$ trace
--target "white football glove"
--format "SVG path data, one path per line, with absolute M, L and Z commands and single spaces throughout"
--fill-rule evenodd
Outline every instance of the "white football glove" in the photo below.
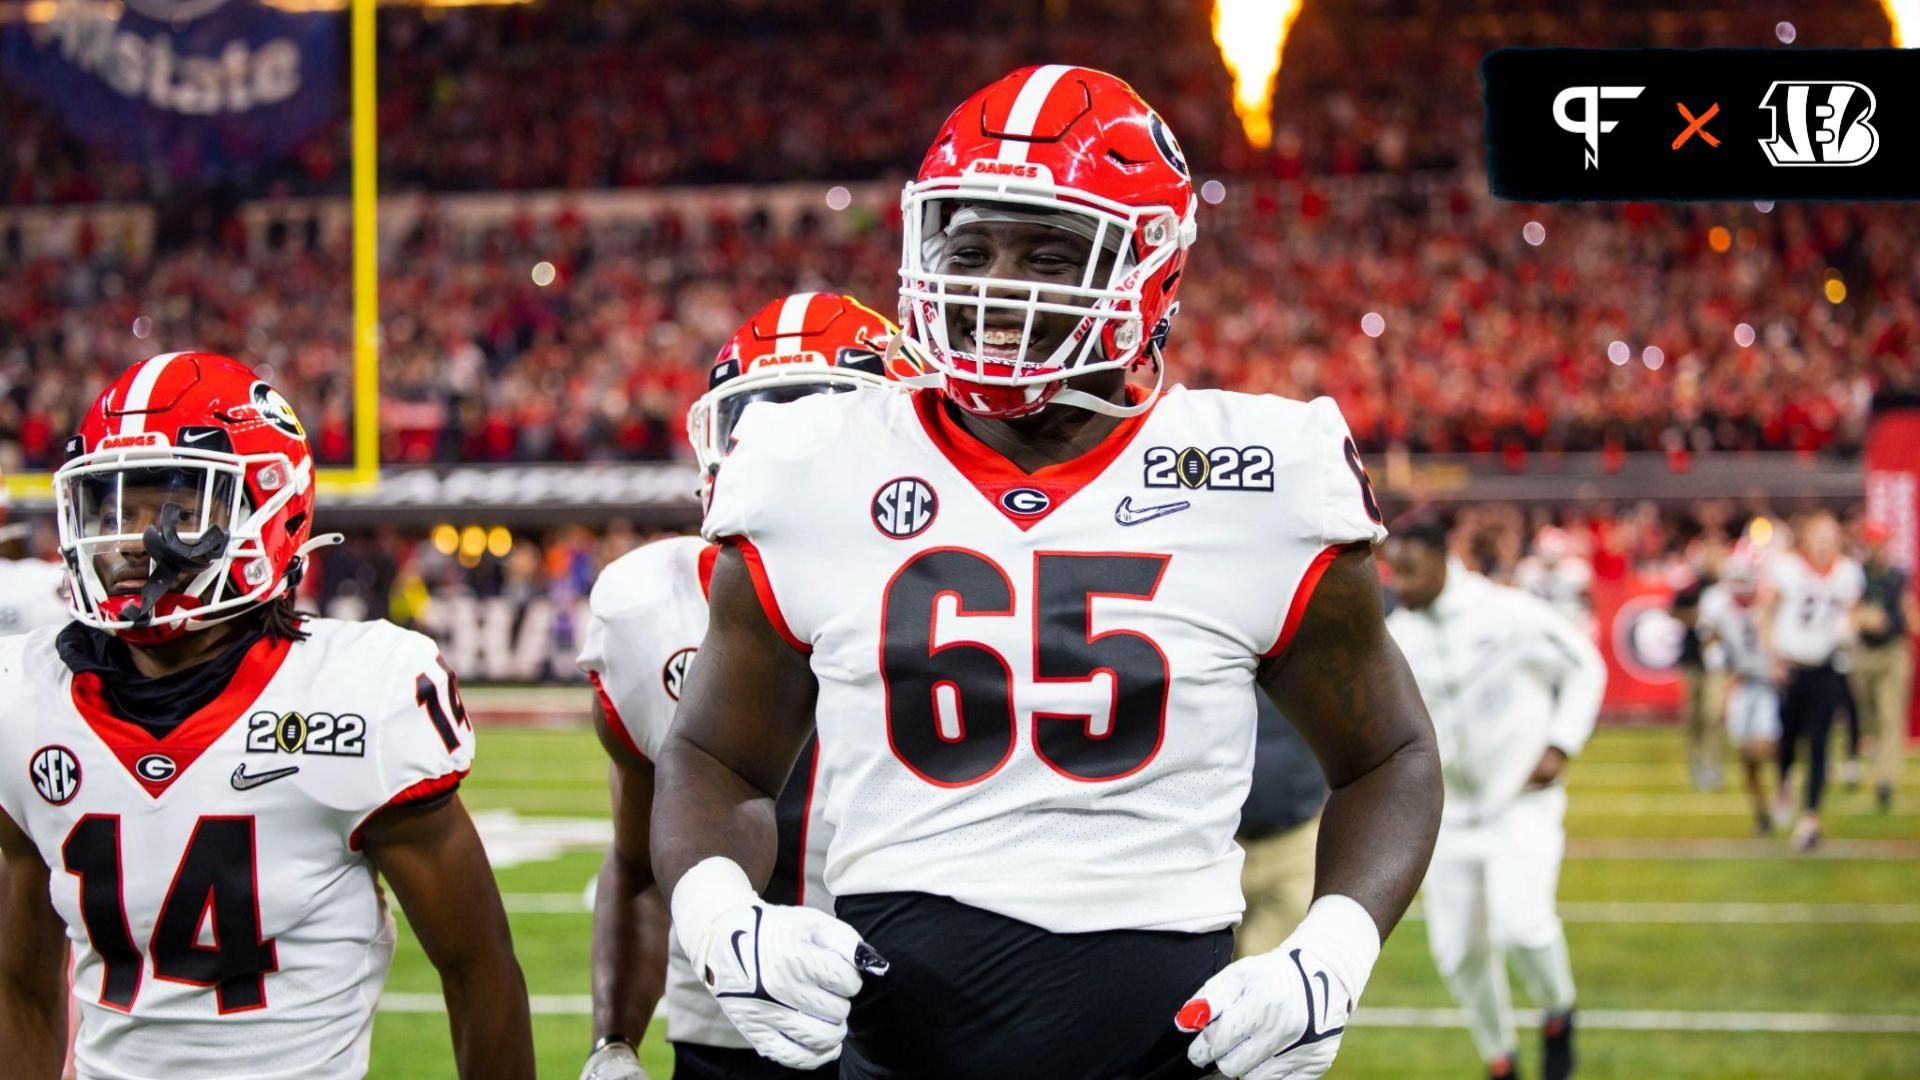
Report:
M 594 1052 L 587 1061 L 580 1075 L 580 1080 L 650 1080 L 640 1063 L 632 1046 L 623 1042 L 612 1042 Z
M 1206 982 L 1178 1013 L 1175 1024 L 1183 1030 L 1200 1032 L 1189 1048 L 1189 1059 L 1197 1068 L 1211 1066 L 1233 1080 L 1316 1080 L 1331 1068 L 1349 1017 L 1382 947 L 1373 918 L 1354 900 L 1334 894 L 1316 900 L 1298 928 L 1275 951 L 1234 962 Z
M 671 906 L 675 931 L 696 972 L 732 1024 L 762 1056 L 789 1068 L 810 1071 L 838 1058 L 846 1035 L 851 998 L 862 988 L 862 971 L 884 975 L 887 966 L 850 925 L 811 908 L 769 904 L 759 899 L 742 869 L 730 860 L 715 857 L 698 864 L 676 884 Z

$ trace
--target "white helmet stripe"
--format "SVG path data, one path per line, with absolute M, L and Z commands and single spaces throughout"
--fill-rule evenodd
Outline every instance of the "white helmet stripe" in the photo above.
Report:
M 1057 83 L 1074 66 L 1068 65 L 1045 65 L 1034 71 L 1017 95 L 1002 131 L 1007 135 L 1026 136 L 1032 134 L 1040 112 Z M 1002 139 L 997 156 L 998 162 L 1021 163 L 1026 161 L 1029 143 L 1019 139 Z
M 777 320 L 775 354 L 787 354 L 798 352 L 802 345 L 800 336 L 806 325 L 806 315 L 812 301 L 818 294 L 813 292 L 791 294 L 783 301 Z
M 154 387 L 172 360 L 183 354 L 176 352 L 154 356 L 146 361 L 130 386 L 126 398 L 117 408 L 131 415 L 123 416 L 119 434 L 139 434 L 145 431 L 145 413 Z

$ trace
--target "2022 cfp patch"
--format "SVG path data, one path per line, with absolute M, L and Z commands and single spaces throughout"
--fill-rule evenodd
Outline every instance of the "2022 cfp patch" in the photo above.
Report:
M 871 516 L 875 526 L 882 534 L 895 539 L 910 539 L 923 533 L 932 523 L 938 511 L 938 499 L 928 482 L 916 477 L 900 477 L 883 484 L 871 499 Z
M 51 745 L 37 750 L 29 760 L 29 775 L 38 794 L 51 805 L 60 806 L 70 802 L 77 794 L 80 787 L 82 772 L 77 758 L 65 746 Z
M 1269 447 L 1254 445 L 1245 447 L 1181 448 L 1163 446 L 1149 447 L 1144 454 L 1143 485 L 1149 488 L 1172 488 L 1270 492 L 1274 490 L 1273 453 Z

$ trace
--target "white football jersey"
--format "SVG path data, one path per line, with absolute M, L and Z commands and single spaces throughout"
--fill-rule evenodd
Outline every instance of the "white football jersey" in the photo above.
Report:
M 1340 546 L 1384 538 L 1370 488 L 1336 404 L 1175 387 L 1080 458 L 1024 474 L 950 418 L 938 393 L 823 395 L 749 410 L 718 478 L 704 528 L 709 539 L 740 544 L 773 625 L 809 657 L 820 687 L 816 709 L 826 820 L 833 826 L 825 877 L 836 896 L 905 891 L 935 893 L 1057 932 L 1151 929 L 1203 932 L 1234 925 L 1243 907 L 1235 830 L 1250 780 L 1255 729 L 1254 676 L 1260 658 L 1283 649 L 1317 579 Z
M 1711 633 L 1726 659 L 1726 669 L 1742 681 L 1769 681 L 1771 676 L 1768 659 L 1760 646 L 1758 610 L 1755 603 L 1739 601 L 1725 584 L 1717 583 L 1702 590 L 1697 617 L 1699 627 Z
M 373 1017 L 394 948 L 395 930 L 357 831 L 378 809 L 450 790 L 470 768 L 474 738 L 452 678 L 428 638 L 381 621 L 354 623 L 312 618 L 306 642 L 257 642 L 220 696 L 159 739 L 108 711 L 98 674 L 73 674 L 56 653 L 54 629 L 0 640 L 0 807 L 32 838 L 50 870 L 53 904 L 66 924 L 73 951 L 73 992 L 82 1009 L 76 1068 L 86 1078 L 274 1078 L 328 1080 L 365 1075 Z
M 65 625 L 72 618 L 65 599 L 65 573 L 61 564 L 33 559 L 0 559 L 0 636 L 19 634 L 44 627 Z
M 1859 563 L 1842 555 L 1822 574 L 1795 552 L 1776 556 L 1768 566 L 1768 582 L 1778 600 L 1772 627 L 1772 646 L 1776 654 L 1792 664 L 1816 667 L 1830 662 L 1839 648 L 1851 638 L 1850 615 L 1864 593 L 1865 577 Z
M 708 625 L 707 587 L 717 549 L 696 536 L 661 539 L 627 553 L 604 568 L 591 591 L 589 619 L 578 663 L 594 680 L 614 731 L 639 756 L 656 761 L 667 738 L 687 672 Z M 816 746 L 808 744 L 776 806 L 778 846 L 773 877 L 763 895 L 775 903 L 804 904 L 830 913 L 834 906 L 821 874 L 831 830 L 824 824 L 815 781 Z M 731 1026 L 716 1001 L 696 976 L 675 935 L 670 935 L 666 1001 L 669 1040 L 747 1050 L 751 1044 Z

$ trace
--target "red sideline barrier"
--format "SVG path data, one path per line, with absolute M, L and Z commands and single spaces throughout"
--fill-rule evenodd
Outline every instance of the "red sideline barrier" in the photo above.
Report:
M 1865 446 L 1867 519 L 1888 527 L 1891 562 L 1908 570 L 1910 580 L 1920 568 L 1920 409 L 1886 409 L 1875 414 Z M 1910 705 L 1908 729 L 1911 736 L 1920 736 L 1920 680 L 1916 680 L 1916 698 Z

